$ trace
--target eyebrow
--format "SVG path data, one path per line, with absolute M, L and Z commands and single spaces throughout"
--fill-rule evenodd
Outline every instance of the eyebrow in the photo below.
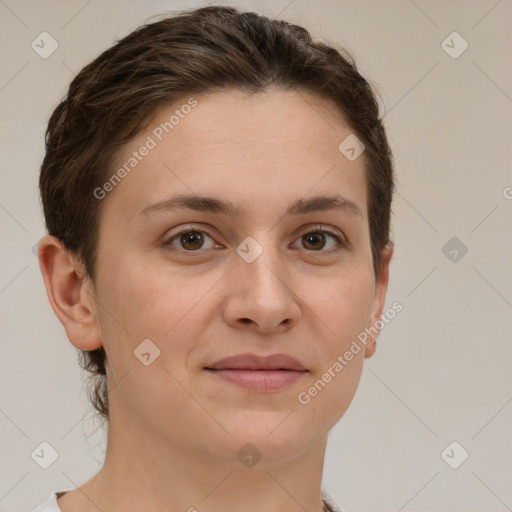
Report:
M 188 195 L 180 195 L 155 203 L 153 203 L 147 206 L 138 214 L 144 216 L 154 212 L 178 209 L 185 209 L 216 214 L 221 214 L 232 217 L 242 216 L 243 210 L 228 200 L 223 200 L 216 198 L 206 196 Z M 299 199 L 293 202 L 288 206 L 286 215 L 299 215 L 322 211 L 332 210 L 345 211 L 351 215 L 363 218 L 362 212 L 355 203 L 339 195 L 334 195 L 330 196 L 317 196 L 307 199 Z

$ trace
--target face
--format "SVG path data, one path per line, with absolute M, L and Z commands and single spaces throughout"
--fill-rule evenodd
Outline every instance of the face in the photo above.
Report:
M 190 450 L 212 454 L 229 464 L 248 441 L 263 453 L 263 463 L 290 458 L 325 441 L 327 432 L 343 415 L 354 395 L 360 376 L 364 357 L 373 354 L 374 344 L 353 346 L 358 335 L 377 320 L 382 309 L 386 283 L 374 281 L 368 220 L 364 155 L 351 162 L 337 148 L 351 132 L 330 103 L 302 93 L 271 90 L 251 96 L 235 90 L 195 95 L 196 104 L 186 109 L 187 99 L 157 111 L 145 130 L 119 154 L 112 174 L 133 158 L 131 171 L 111 186 L 102 203 L 95 286 L 91 289 L 97 301 L 97 329 L 108 356 L 108 383 L 113 387 L 110 398 L 111 429 L 121 417 L 148 434 Z M 217 364 L 220 359 L 247 354 L 262 356 L 285 354 L 301 365 L 293 370 L 289 360 L 241 360 Z M 171 201 L 178 196 L 191 196 L 176 207 Z M 167 125 L 176 109 L 180 114 Z M 336 205 L 326 199 L 338 196 Z M 352 358 L 343 357 L 352 348 Z

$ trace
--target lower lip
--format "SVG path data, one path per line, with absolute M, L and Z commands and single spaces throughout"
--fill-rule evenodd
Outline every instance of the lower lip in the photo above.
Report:
M 281 370 L 261 370 L 231 369 L 219 370 L 209 369 L 207 370 L 230 382 L 246 388 L 261 391 L 272 391 L 280 389 L 297 382 L 307 371 Z

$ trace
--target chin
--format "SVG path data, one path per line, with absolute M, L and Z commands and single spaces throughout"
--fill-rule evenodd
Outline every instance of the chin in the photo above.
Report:
M 296 457 L 315 441 L 315 430 L 311 428 L 311 423 L 302 419 L 294 412 L 264 412 L 245 414 L 243 420 L 224 425 L 234 437 L 224 436 L 221 444 L 228 443 L 231 458 L 233 453 L 238 459 L 243 458 L 245 454 L 256 457 L 261 457 L 257 467 L 262 469 Z

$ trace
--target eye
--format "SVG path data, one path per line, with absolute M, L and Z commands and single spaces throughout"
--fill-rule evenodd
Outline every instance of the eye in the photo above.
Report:
M 200 249 L 208 249 L 215 246 L 215 242 L 205 231 L 191 228 L 185 228 L 180 231 L 164 242 L 164 246 L 171 246 L 189 252 L 196 252 Z M 211 242 L 206 245 L 204 244 L 208 238 Z
M 337 230 L 328 226 L 319 225 L 312 228 L 301 236 L 300 240 L 305 248 L 310 251 L 319 252 L 335 252 L 348 245 L 343 235 Z M 206 231 L 191 227 L 185 227 L 165 241 L 163 245 L 172 247 L 187 252 L 200 252 L 201 249 L 210 249 L 216 247 L 216 243 L 213 239 Z M 335 242 L 331 242 L 331 246 L 324 250 L 328 242 L 329 238 Z
M 326 241 L 329 237 L 335 241 L 334 246 L 334 251 L 339 250 L 347 245 L 345 240 L 341 233 L 334 229 L 327 226 L 318 225 L 311 229 L 301 236 L 300 240 L 306 249 L 317 252 L 332 252 L 328 249 L 333 249 L 333 247 L 328 247 L 327 250 L 323 250 L 326 245 Z

